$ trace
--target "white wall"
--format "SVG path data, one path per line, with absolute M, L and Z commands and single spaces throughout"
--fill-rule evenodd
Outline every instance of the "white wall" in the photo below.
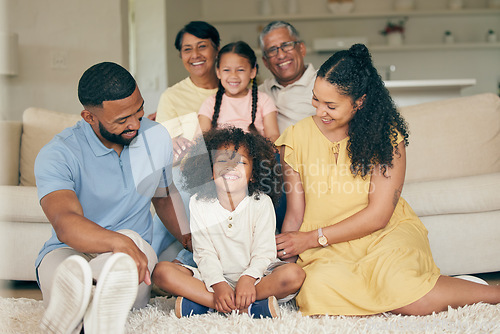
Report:
M 178 50 L 174 47 L 175 38 L 179 30 L 188 23 L 195 20 L 200 20 L 202 16 L 201 0 L 184 0 L 180 1 L 176 0 L 167 0 L 167 51 L 169 73 L 168 78 L 168 87 L 178 82 L 188 76 L 188 73 L 185 69 L 180 58 Z
M 181 62 L 178 51 L 174 48 L 174 43 L 177 32 L 189 21 L 201 19 L 201 0 L 132 0 L 135 21 L 132 27 L 131 35 L 135 35 L 135 45 L 133 51 L 136 55 L 136 63 L 130 66 L 135 70 L 133 74 L 136 78 L 145 102 L 145 109 L 146 115 L 155 112 L 161 95 L 166 88 L 185 78 L 188 74 Z
M 19 34 L 19 75 L 12 77 L 0 75 L 0 119 L 20 120 L 26 107 L 34 106 L 72 113 L 80 113 L 81 107 L 77 98 L 77 83 L 83 71 L 93 64 L 103 61 L 114 61 L 128 68 L 128 0 L 88 0 L 84 1 L 66 0 L 0 0 L 0 28 Z M 135 76 L 146 101 L 146 113 L 154 112 L 163 89 L 185 78 L 187 74 L 173 45 L 176 34 L 188 21 L 213 17 L 241 17 L 257 15 L 259 1 L 234 0 L 136 0 L 137 63 Z M 486 92 L 497 92 L 497 84 L 500 79 L 500 48 L 493 49 L 396 52 L 373 52 L 375 65 L 382 66 L 394 64 L 398 70 L 393 74 L 393 79 L 431 79 L 476 78 L 479 84 L 463 91 L 464 95 Z M 424 41 L 439 42 L 444 28 L 456 29 L 459 38 L 471 41 L 479 39 L 487 28 L 495 29 L 500 35 L 500 17 L 492 15 L 487 18 L 456 16 L 444 19 L 412 18 L 408 22 L 407 39 L 414 44 Z M 377 33 L 380 29 L 381 19 L 313 23 L 304 21 L 292 22 L 299 28 L 309 47 L 308 60 L 319 66 L 329 55 L 313 53 L 310 46 L 312 38 L 321 36 L 358 34 L 360 29 L 367 26 L 374 38 L 383 39 Z M 240 38 L 256 47 L 258 33 L 264 24 L 214 24 L 221 31 L 222 45 Z M 298 0 L 300 12 L 311 13 L 326 11 L 326 0 Z M 390 8 L 391 0 L 355 0 L 365 10 L 381 10 Z M 446 0 L 417 0 L 419 7 L 440 9 L 446 7 Z M 284 0 L 271 0 L 276 14 L 285 16 Z M 465 0 L 465 6 L 478 8 L 486 6 L 487 0 Z M 261 77 L 270 76 L 269 72 L 261 65 Z
M 500 47 L 491 48 L 434 50 L 402 51 L 372 51 L 375 65 L 381 69 L 390 65 L 396 65 L 396 72 L 391 75 L 393 80 L 476 78 L 478 83 L 474 86 L 463 90 L 463 95 L 470 95 L 485 92 L 498 92 L 498 83 L 500 79 Z M 307 61 L 318 67 L 331 55 L 327 53 L 317 54 L 312 51 L 312 42 L 315 37 L 338 37 L 367 36 L 370 45 L 380 45 L 385 43 L 384 37 L 379 33 L 387 21 L 386 17 L 355 19 L 310 20 L 294 20 L 292 15 L 286 14 L 286 0 L 271 0 L 272 14 L 269 20 L 278 18 L 287 20 L 297 27 L 308 48 Z M 406 44 L 441 44 L 444 31 L 449 29 L 455 34 L 458 42 L 484 42 L 487 29 L 494 29 L 500 37 L 500 15 L 443 15 L 445 16 L 410 17 L 406 24 Z M 259 16 L 259 1 L 237 0 L 202 0 L 202 18 L 215 25 L 221 35 L 221 45 L 241 39 L 257 49 L 257 38 L 260 31 L 268 21 L 235 23 L 221 23 L 216 20 L 229 18 L 234 19 Z M 372 12 L 391 11 L 395 0 L 354 0 L 357 12 L 368 13 Z M 315 15 L 328 13 L 327 0 L 298 0 L 298 15 Z M 416 0 L 416 10 L 437 11 L 446 9 L 448 0 Z M 464 0 L 464 9 L 487 8 L 487 0 Z M 169 67 L 169 85 L 180 77 L 177 70 Z M 260 61 L 260 80 L 272 75 Z
M 135 42 L 132 46 L 135 57 L 135 64 L 131 63 L 132 73 L 136 79 L 142 95 L 145 101 L 144 109 L 146 114 L 155 113 L 160 95 L 167 88 L 167 52 L 168 48 L 167 41 L 167 24 L 165 19 L 166 11 L 166 2 L 163 0 L 135 0 L 130 3 L 134 16 L 135 23 L 131 27 L 130 36 L 135 35 Z
M 127 0 L 87 0 L 83 1 L 67 0 L 0 0 L 7 4 L 7 24 L 9 31 L 19 34 L 19 75 L 12 77 L 0 76 L 0 119 L 20 120 L 25 109 L 32 106 L 70 113 L 80 113 L 82 108 L 77 99 L 77 84 L 82 73 L 93 64 L 103 61 L 114 61 L 128 68 Z

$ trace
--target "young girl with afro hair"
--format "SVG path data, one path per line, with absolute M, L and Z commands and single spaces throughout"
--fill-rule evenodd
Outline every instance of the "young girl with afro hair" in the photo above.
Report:
M 193 195 L 190 201 L 190 223 L 192 238 L 193 256 L 198 268 L 167 262 L 159 262 L 153 273 L 153 281 L 162 289 L 177 296 L 175 311 L 178 317 L 202 314 L 215 310 L 224 313 L 235 311 L 257 317 L 279 317 L 278 301 L 285 302 L 293 298 L 299 289 L 305 277 L 304 271 L 295 263 L 288 263 L 277 259 L 275 239 L 276 221 L 273 204 L 281 194 L 274 189 L 281 189 L 281 172 L 275 157 L 275 149 L 270 141 L 262 136 L 233 127 L 208 130 L 197 139 L 181 166 L 185 186 Z

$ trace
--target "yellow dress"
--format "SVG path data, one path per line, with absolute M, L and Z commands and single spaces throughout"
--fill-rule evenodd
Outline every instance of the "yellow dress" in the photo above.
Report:
M 433 261 L 425 227 L 405 200 L 401 197 L 386 227 L 362 238 L 327 246 L 310 249 L 301 254 L 297 262 L 306 271 L 306 278 L 296 300 L 303 315 L 327 314 L 332 315 L 368 315 L 389 311 L 409 304 L 421 298 L 433 288 L 440 274 L 439 270 Z M 368 205 L 369 175 L 363 180 L 360 176 L 354 177 L 351 173 L 349 167 L 351 163 L 347 151 L 348 137 L 335 143 L 328 140 L 320 131 L 311 116 L 286 129 L 276 142 L 276 146 L 285 146 L 284 159 L 300 176 L 305 193 L 305 212 L 300 231 L 309 231 L 335 224 L 363 209 Z M 338 153 L 337 162 L 333 153 Z

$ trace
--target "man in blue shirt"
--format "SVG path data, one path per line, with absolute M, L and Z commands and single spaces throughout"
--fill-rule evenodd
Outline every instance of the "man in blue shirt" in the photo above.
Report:
M 92 66 L 81 77 L 78 88 L 79 99 L 83 106 L 82 119 L 76 125 L 61 132 L 39 152 L 34 166 L 40 203 L 53 228 L 53 235 L 44 245 L 36 261 L 37 276 L 47 309 L 41 323 L 44 332 L 61 333 L 79 332 L 83 323 L 86 333 L 122 333 L 130 307 L 144 307 L 149 300 L 151 287 L 150 275 L 157 262 L 157 257 L 150 244 L 153 236 L 150 208 L 152 202 L 158 215 L 169 231 L 180 241 L 189 239 L 189 230 L 182 201 L 172 181 L 172 144 L 169 134 L 163 126 L 144 117 L 144 101 L 134 79 L 126 69 L 114 63 L 104 62 Z M 96 282 L 95 290 L 92 289 L 92 282 Z

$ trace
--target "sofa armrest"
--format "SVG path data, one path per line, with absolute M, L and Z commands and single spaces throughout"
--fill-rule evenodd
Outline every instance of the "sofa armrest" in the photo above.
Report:
M 21 222 L 44 223 L 48 223 L 48 220 L 39 203 L 36 187 L 24 186 L 0 186 L 0 221 Z
M 19 185 L 19 172 L 20 148 L 22 129 L 22 123 L 17 121 L 0 121 L 0 141 L 2 144 L 2 148 L 0 151 L 0 185 Z

